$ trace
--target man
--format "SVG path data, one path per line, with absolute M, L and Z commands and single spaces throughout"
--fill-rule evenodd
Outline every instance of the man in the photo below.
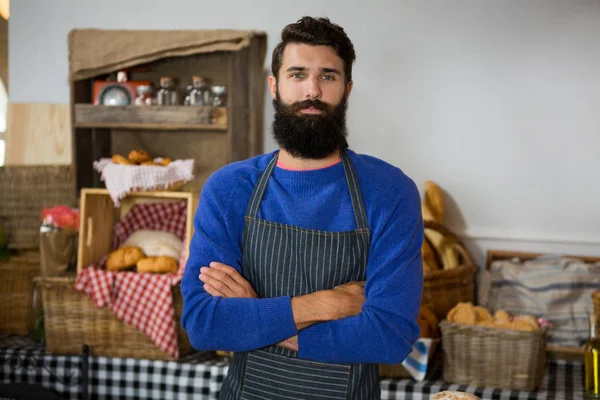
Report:
M 417 320 L 423 284 L 421 257 L 423 230 L 419 194 L 413 181 L 396 168 L 376 158 L 357 154 L 347 148 L 345 118 L 347 102 L 352 89 L 351 71 L 356 52 L 343 29 L 327 20 L 306 17 L 282 30 L 282 41 L 274 50 L 269 85 L 276 111 L 272 131 L 280 150 L 226 166 L 213 174 L 204 186 L 195 219 L 195 231 L 181 288 L 184 300 L 182 323 L 195 349 L 235 351 L 220 396 L 224 399 L 302 399 L 311 398 L 368 399 L 379 398 L 378 363 L 401 363 L 419 335 Z

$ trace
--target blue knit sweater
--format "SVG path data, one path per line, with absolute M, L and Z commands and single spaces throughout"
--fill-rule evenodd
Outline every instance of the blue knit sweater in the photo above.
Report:
M 347 151 L 356 170 L 366 207 L 371 236 L 365 292 L 366 301 L 360 314 L 340 320 L 316 324 L 300 331 L 295 328 L 290 297 L 251 299 L 213 297 L 204 291 L 199 277 L 199 269 L 215 260 L 236 268 L 241 272 L 244 219 L 250 197 L 259 177 L 275 153 L 270 153 L 228 165 L 212 174 L 205 184 L 194 220 L 195 231 L 190 246 L 190 253 L 181 287 L 184 303 L 182 323 L 194 348 L 205 350 L 249 351 L 272 345 L 298 333 L 299 357 L 325 362 L 348 363 L 397 363 L 402 361 L 410 351 L 419 334 L 417 321 L 423 285 L 421 252 L 423 229 L 419 194 L 414 182 L 399 169 L 375 158 Z M 291 171 L 276 167 L 270 179 L 257 217 L 280 223 L 327 231 L 345 231 L 357 228 L 342 163 L 322 169 L 309 171 Z

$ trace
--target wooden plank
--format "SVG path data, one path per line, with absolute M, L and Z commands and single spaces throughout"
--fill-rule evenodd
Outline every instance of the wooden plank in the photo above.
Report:
M 161 130 L 227 130 L 227 112 L 225 108 L 182 106 L 100 106 L 88 104 L 75 104 L 75 127 L 80 128 L 90 127 L 103 128 L 111 128 Z
M 8 107 L 7 136 L 5 165 L 71 165 L 72 146 L 69 104 L 45 104 L 23 103 L 9 103 Z
M 255 36 L 251 41 L 249 56 L 249 101 L 248 105 L 249 113 L 248 144 L 248 156 L 251 157 L 264 153 L 264 109 L 265 91 L 267 79 L 267 74 L 263 65 L 263 60 L 260 49 L 259 39 Z
M 229 125 L 229 137 L 230 141 L 231 157 L 230 161 L 239 161 L 249 157 L 249 145 L 248 141 L 250 112 L 249 114 L 248 71 L 248 49 L 245 48 L 232 54 L 229 65 L 230 77 L 230 86 L 228 89 L 228 103 L 231 114 L 235 116 Z

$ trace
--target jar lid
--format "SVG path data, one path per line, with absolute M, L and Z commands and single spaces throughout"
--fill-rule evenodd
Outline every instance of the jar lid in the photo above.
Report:
M 173 78 L 171 77 L 161 77 L 160 80 L 160 85 L 163 86 L 169 85 L 173 84 Z
M 151 85 L 138 85 L 136 88 L 137 93 L 139 94 L 143 94 L 150 93 L 153 89 Z
M 192 77 L 192 82 L 194 86 L 205 86 L 207 83 L 208 79 L 203 76 L 200 76 L 196 75 Z
M 226 86 L 216 85 L 217 86 L 212 86 L 211 89 L 212 93 L 217 94 L 223 94 L 227 92 L 227 90 Z

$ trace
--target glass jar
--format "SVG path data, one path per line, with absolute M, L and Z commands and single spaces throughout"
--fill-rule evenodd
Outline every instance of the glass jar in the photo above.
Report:
M 134 104 L 138 106 L 148 106 L 152 105 L 152 96 L 153 90 L 152 86 L 148 85 L 140 85 L 136 87 L 137 95 L 136 100 L 135 98 Z
M 201 76 L 193 76 L 192 84 L 193 88 L 190 94 L 190 101 L 191 105 L 198 106 L 202 106 L 209 105 L 210 101 L 210 92 L 207 79 Z
M 590 332 L 589 339 L 584 348 L 585 386 L 586 399 L 600 399 L 600 338 L 598 328 L 598 323 L 595 313 L 589 316 L 589 324 Z
M 172 77 L 160 77 L 160 89 L 157 94 L 157 101 L 158 105 L 178 105 L 179 103 L 178 94 Z
M 191 104 L 191 91 L 193 90 L 193 86 L 191 85 L 187 85 L 185 89 L 184 105 L 186 106 L 190 106 Z
M 225 86 L 215 85 L 217 86 L 212 86 L 211 89 L 212 106 L 217 107 L 226 107 L 227 103 L 227 89 Z

